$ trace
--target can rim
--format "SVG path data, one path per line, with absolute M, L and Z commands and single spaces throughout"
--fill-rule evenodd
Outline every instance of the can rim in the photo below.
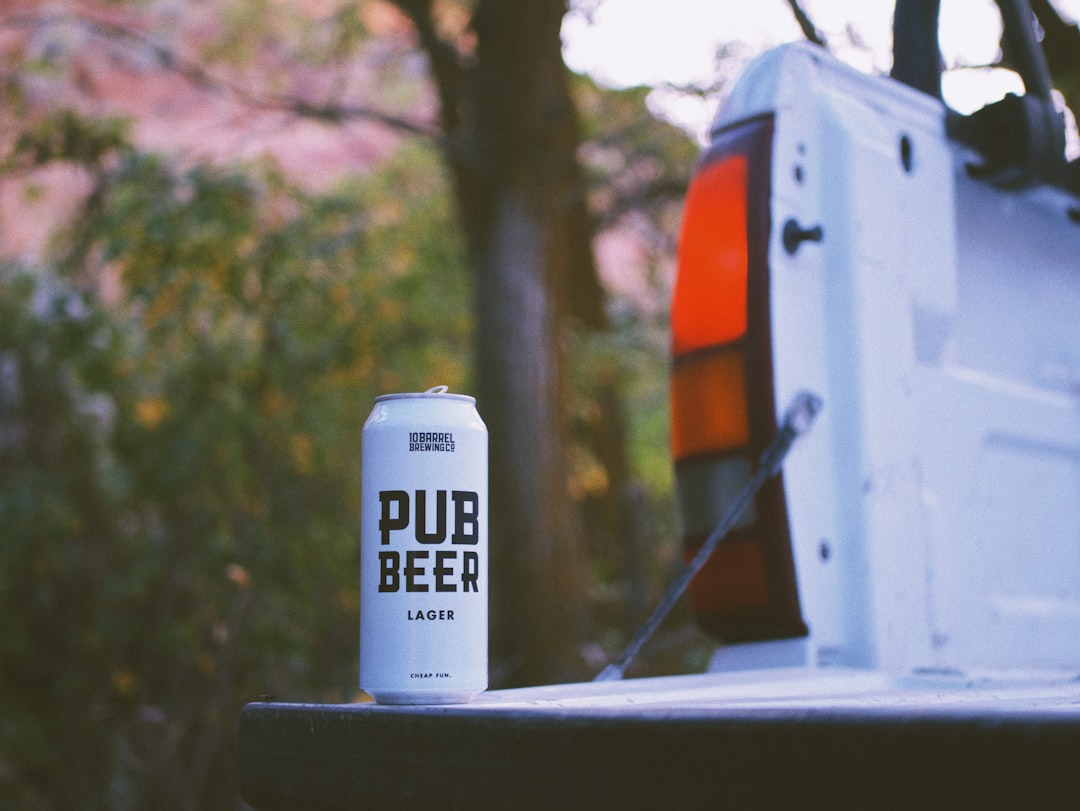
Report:
M 450 399 L 469 403 L 475 405 L 475 397 L 468 395 L 448 392 L 448 387 L 444 385 L 439 385 L 431 388 L 423 392 L 413 392 L 393 393 L 381 395 L 376 397 L 374 402 L 378 403 L 383 401 L 399 399 L 430 398 Z

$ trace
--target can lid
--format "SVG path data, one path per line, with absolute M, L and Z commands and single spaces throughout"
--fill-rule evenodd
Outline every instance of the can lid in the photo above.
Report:
M 431 388 L 423 392 L 416 392 L 396 393 L 381 395 L 375 398 L 375 403 L 397 399 L 428 398 L 450 399 L 467 402 L 471 404 L 475 405 L 475 397 L 463 394 L 449 393 L 447 385 L 439 385 Z

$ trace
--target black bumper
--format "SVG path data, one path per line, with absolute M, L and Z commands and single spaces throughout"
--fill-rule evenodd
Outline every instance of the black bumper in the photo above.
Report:
M 435 708 L 257 703 L 243 708 L 239 736 L 239 789 L 255 809 L 470 808 L 656 808 L 971 807 L 975 802 L 1010 808 L 1066 807 L 1080 802 L 1080 706 L 1032 713 L 927 709 L 904 707 L 748 709 L 716 707 L 682 708 L 599 708 L 459 707 Z

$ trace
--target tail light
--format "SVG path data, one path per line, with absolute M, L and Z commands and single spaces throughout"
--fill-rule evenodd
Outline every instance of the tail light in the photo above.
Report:
M 684 553 L 691 558 L 753 471 L 756 461 L 777 430 L 772 376 L 768 291 L 770 160 L 773 126 L 772 117 L 757 118 L 719 134 L 703 157 L 687 194 L 679 240 L 678 269 L 672 304 L 671 438 Z M 769 481 L 737 525 L 690 584 L 690 600 L 696 619 L 708 632 L 728 643 L 805 636 L 808 630 L 801 618 L 781 475 Z

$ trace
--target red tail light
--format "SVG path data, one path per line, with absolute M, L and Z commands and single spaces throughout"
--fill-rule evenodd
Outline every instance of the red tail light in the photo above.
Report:
M 674 291 L 673 310 L 678 316 L 678 325 L 673 330 L 673 352 L 677 357 L 691 351 L 728 342 L 743 337 L 746 331 L 747 251 L 747 156 L 735 152 L 703 164 L 688 191 L 678 251 L 680 279 Z
M 770 162 L 772 117 L 753 120 L 720 134 L 704 157 L 688 191 L 679 241 L 678 270 L 672 305 L 671 437 L 684 548 L 689 559 L 725 511 L 777 429 L 772 381 L 768 288 Z M 691 604 L 699 624 L 723 641 L 734 642 L 803 636 L 808 633 L 800 612 L 781 477 L 767 482 L 751 508 L 690 585 Z

